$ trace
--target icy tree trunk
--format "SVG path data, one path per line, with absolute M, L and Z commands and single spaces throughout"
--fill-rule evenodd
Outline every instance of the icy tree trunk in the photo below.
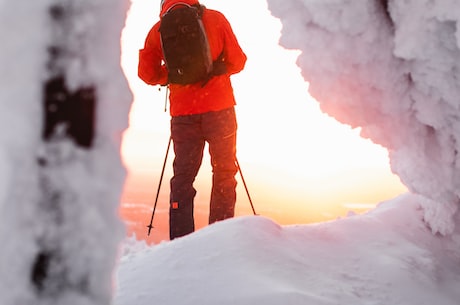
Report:
M 1 120 L 0 176 L 0 242 L 2 249 L 0 256 L 0 304 L 9 305 L 24 304 L 64 304 L 69 305 L 110 304 L 112 292 L 112 273 L 123 228 L 118 216 L 118 205 L 124 178 L 124 170 L 120 160 L 120 134 L 126 126 L 131 96 L 120 67 L 120 35 L 126 13 L 125 0 L 54 0 L 26 2 L 18 1 L 0 5 L 0 15 L 5 22 L 1 37 L 10 42 L 6 51 L 0 52 L 0 61 L 9 77 L 2 77 L 0 84 L 3 111 L 12 119 Z
M 283 21 L 281 43 L 284 47 L 303 50 L 297 61 L 305 79 L 310 83 L 309 91 L 320 103 L 322 110 L 342 122 L 361 129 L 361 135 L 388 148 L 392 168 L 409 190 L 424 197 L 425 218 L 435 233 L 447 234 L 454 231 L 454 216 L 460 205 L 460 81 L 460 2 L 453 0 L 355 0 L 302 0 L 285 2 L 268 0 L 270 10 Z

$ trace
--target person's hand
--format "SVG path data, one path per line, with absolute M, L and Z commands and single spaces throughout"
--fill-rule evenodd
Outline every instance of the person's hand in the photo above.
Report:
M 213 66 L 212 75 L 215 76 L 227 74 L 227 67 L 225 61 L 224 53 L 222 52 L 217 59 L 213 62 Z
M 223 75 L 227 74 L 227 67 L 225 62 L 223 53 L 221 53 L 221 55 L 214 61 L 213 62 L 212 70 L 211 71 L 208 75 L 206 79 L 202 82 L 202 87 L 206 86 L 206 85 L 212 77 L 216 76 Z
M 223 75 L 227 73 L 227 67 L 224 61 L 219 60 L 213 62 L 213 67 L 212 74 L 215 76 Z

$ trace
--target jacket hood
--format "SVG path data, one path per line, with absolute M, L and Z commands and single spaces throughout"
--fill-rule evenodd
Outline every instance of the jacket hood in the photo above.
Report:
M 198 0 L 162 0 L 161 3 L 161 8 L 160 17 L 164 15 L 168 10 L 170 8 L 174 5 L 178 3 L 182 3 L 190 5 L 200 4 Z

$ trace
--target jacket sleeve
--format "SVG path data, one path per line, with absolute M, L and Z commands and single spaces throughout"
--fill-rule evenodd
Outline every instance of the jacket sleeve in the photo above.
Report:
M 228 74 L 235 74 L 240 72 L 244 68 L 247 58 L 247 57 L 240 46 L 228 20 L 222 15 L 223 30 L 224 40 L 224 61 L 226 64 Z
M 150 85 L 166 85 L 168 82 L 168 73 L 166 67 L 164 63 L 163 58 L 161 47 L 159 31 L 158 32 L 159 22 L 152 27 L 146 38 L 144 48 L 139 51 L 138 77 L 144 81 L 144 82 Z

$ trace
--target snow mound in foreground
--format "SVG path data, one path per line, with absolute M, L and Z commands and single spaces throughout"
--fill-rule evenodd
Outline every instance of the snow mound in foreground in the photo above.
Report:
M 221 304 L 387 304 L 422 304 L 457 305 L 460 301 L 460 264 L 460 228 L 447 238 L 434 234 L 425 226 L 419 195 L 405 195 L 396 199 L 380 204 L 378 208 L 364 215 L 354 216 L 332 222 L 308 225 L 281 227 L 265 217 L 242 217 L 214 224 L 186 237 L 151 247 L 133 240 L 126 244 L 118 269 L 118 288 L 115 305 L 172 304 Z

